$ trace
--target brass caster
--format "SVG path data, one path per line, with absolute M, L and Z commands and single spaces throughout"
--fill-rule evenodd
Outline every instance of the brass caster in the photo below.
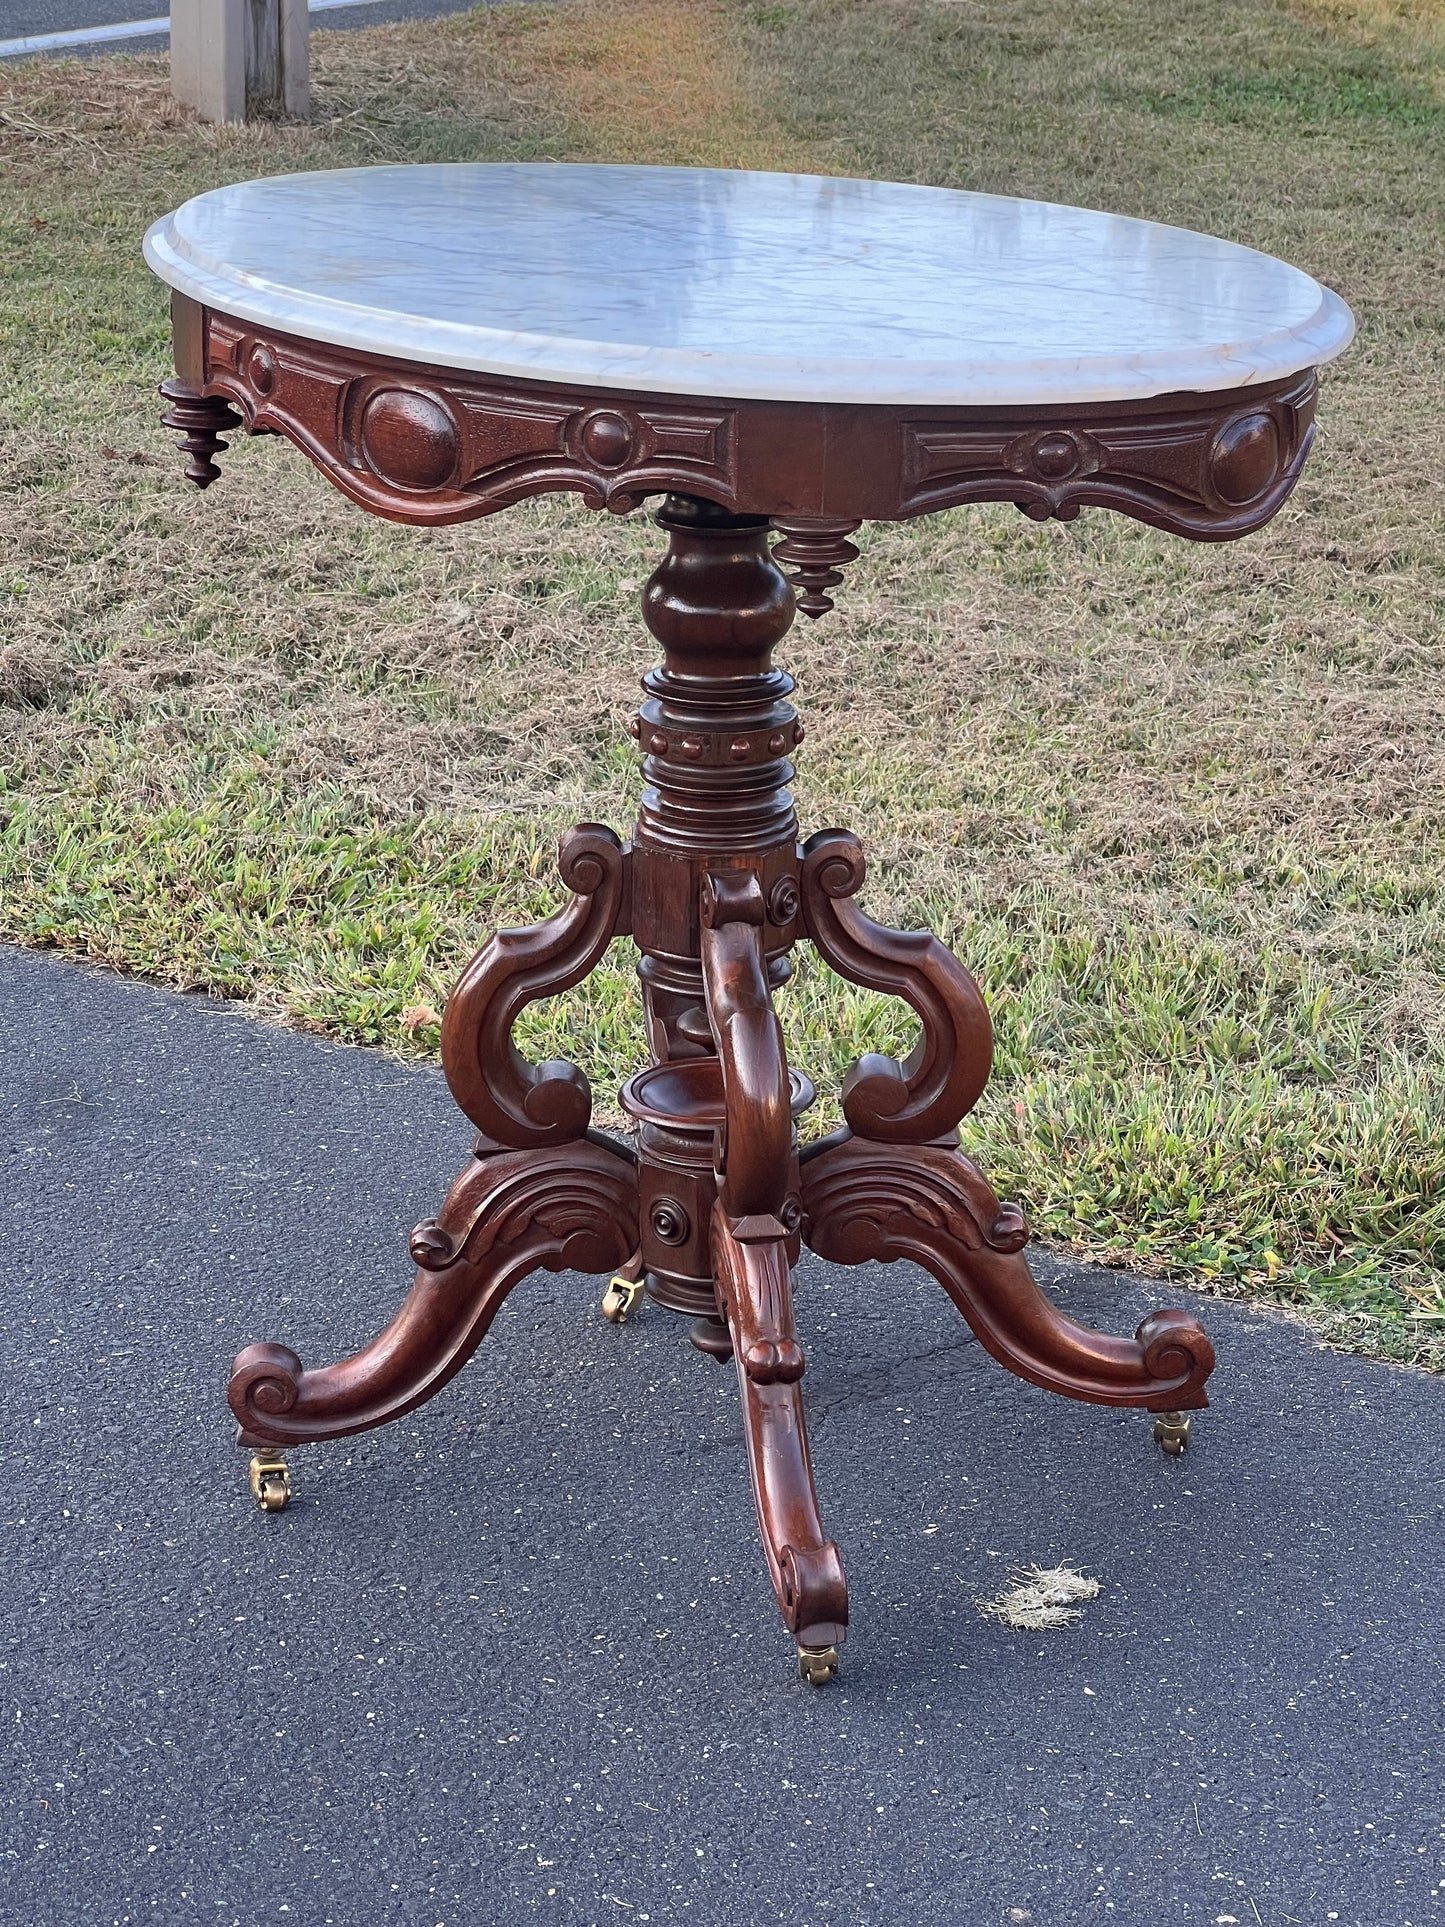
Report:
M 1157 1416 L 1153 1430 L 1154 1439 L 1167 1456 L 1181 1456 L 1187 1448 L 1190 1429 L 1190 1415 L 1179 1412 L 1167 1412 Z
M 288 1468 L 284 1459 L 274 1454 L 257 1454 L 250 1460 L 249 1477 L 250 1490 L 263 1512 L 278 1512 L 286 1508 L 292 1496 Z
M 839 1654 L 836 1646 L 811 1647 L 799 1644 L 797 1649 L 800 1678 L 815 1687 L 824 1685 L 836 1676 L 839 1670 Z
M 602 1300 L 601 1308 L 604 1316 L 608 1321 L 619 1325 L 625 1323 L 635 1310 L 642 1298 L 644 1287 L 641 1279 L 631 1280 L 619 1275 L 613 1277 Z

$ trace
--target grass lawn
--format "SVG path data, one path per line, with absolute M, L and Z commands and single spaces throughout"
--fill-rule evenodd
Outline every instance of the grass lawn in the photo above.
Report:
M 980 976 L 998 1026 L 997 1079 L 966 1132 L 1001 1193 L 1021 1199 L 1038 1233 L 1078 1252 L 1296 1307 L 1334 1341 L 1445 1368 L 1445 516 L 1445 78 L 1443 0 L 961 0 L 577 1 L 312 37 L 316 114 L 308 127 L 202 128 L 170 103 L 163 59 L 128 56 L 0 70 L 0 935 L 226 996 L 353 1042 L 425 1051 L 450 978 L 490 925 L 548 909 L 556 834 L 577 815 L 629 823 L 638 787 L 624 727 L 651 651 L 635 605 L 659 532 L 552 499 L 448 532 L 395 529 L 348 505 L 286 444 L 240 444 L 204 498 L 184 483 L 152 391 L 169 367 L 166 298 L 138 254 L 146 223 L 193 192 L 258 173 L 399 159 L 597 158 L 760 166 L 873 175 L 1076 201 L 1206 229 L 1286 255 L 1344 293 L 1361 321 L 1357 346 L 1325 380 L 1316 457 L 1274 525 L 1236 546 L 1198 547 L 1099 512 L 1041 528 L 1004 508 L 868 529 L 836 613 L 788 641 L 810 730 L 797 792 L 805 827 L 849 823 L 871 850 L 873 912 L 940 928 Z M 529 1015 L 525 1047 L 579 1058 L 605 1095 L 639 1062 L 642 1029 L 627 957 L 576 993 Z M 805 966 L 784 1011 L 794 1057 L 831 1087 L 857 1050 L 906 1045 L 906 1012 Z

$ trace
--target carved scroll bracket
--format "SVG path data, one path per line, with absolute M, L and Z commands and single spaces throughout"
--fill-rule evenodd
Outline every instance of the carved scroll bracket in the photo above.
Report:
M 591 1095 L 586 1076 L 567 1062 L 527 1063 L 513 1045 L 510 1031 L 525 1005 L 571 988 L 593 969 L 612 939 L 631 928 L 628 898 L 629 856 L 613 830 L 586 823 L 569 831 L 560 842 L 559 869 L 563 882 L 575 893 L 573 902 L 534 928 L 499 931 L 468 965 L 447 1003 L 442 1030 L 442 1062 L 449 1086 L 461 1109 L 490 1141 L 518 1148 L 556 1144 L 584 1136 L 590 1119 Z
M 843 1111 L 848 1124 L 858 1136 L 886 1142 L 920 1143 L 951 1133 L 982 1095 L 992 1064 L 992 1029 L 986 1006 L 974 980 L 938 938 L 930 934 L 900 932 L 875 923 L 851 902 L 866 874 L 858 838 L 839 829 L 816 833 L 803 846 L 802 893 L 805 930 L 823 960 L 848 982 L 896 995 L 911 1005 L 922 1023 L 922 1041 L 903 1063 L 878 1053 L 864 1054 L 850 1070 L 843 1088 Z

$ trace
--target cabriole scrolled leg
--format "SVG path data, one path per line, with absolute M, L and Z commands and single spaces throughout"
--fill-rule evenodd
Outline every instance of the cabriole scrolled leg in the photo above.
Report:
M 845 1136 L 828 1142 L 803 1163 L 804 1236 L 810 1247 L 827 1260 L 843 1264 L 908 1259 L 924 1267 L 944 1286 L 988 1352 L 1011 1372 L 1043 1388 L 1081 1401 L 1118 1406 L 1141 1406 L 1155 1412 L 1181 1412 L 1207 1406 L 1205 1382 L 1216 1361 L 1213 1346 L 1197 1322 L 1182 1310 L 1156 1310 L 1141 1323 L 1132 1340 L 1098 1333 L 1067 1318 L 1039 1289 L 1021 1252 L 1028 1233 L 1017 1207 L 1002 1205 L 962 1151 L 946 1145 L 883 1145 Z
M 837 1671 L 837 1649 L 846 1635 L 847 1596 L 839 1550 L 823 1533 L 808 1450 L 801 1385 L 805 1360 L 794 1329 L 790 1264 L 798 1256 L 800 1209 L 796 1193 L 788 1073 L 781 1032 L 772 1008 L 763 943 L 766 910 L 756 876 L 708 875 L 701 901 L 701 951 L 707 1014 L 719 1055 L 725 1101 L 718 1192 L 711 1214 L 710 1249 L 717 1298 L 727 1322 L 743 1405 L 751 1475 L 770 1576 L 785 1621 L 797 1642 L 803 1677 L 819 1685 Z
M 846 1586 L 838 1547 L 824 1534 L 813 1480 L 801 1389 L 805 1360 L 794 1333 L 790 1271 L 785 1239 L 773 1238 L 744 1244 L 734 1236 L 721 1202 L 714 1209 L 712 1240 L 717 1286 L 732 1335 L 758 1518 L 770 1575 L 785 1623 L 797 1641 L 805 1677 L 819 1684 L 837 1670 L 836 1652 L 845 1639 L 848 1613 Z
M 624 1150 L 585 1139 L 524 1152 L 493 1150 L 476 1158 L 454 1185 L 438 1218 L 416 1227 L 410 1249 L 418 1267 L 414 1284 L 394 1321 L 370 1344 L 351 1358 L 323 1368 L 307 1369 L 291 1348 L 270 1342 L 249 1346 L 234 1361 L 228 1400 L 247 1438 L 279 1444 L 304 1443 L 362 1432 L 401 1417 L 440 1391 L 471 1357 L 512 1287 L 537 1269 L 606 1273 L 626 1263 L 639 1245 L 635 1164 Z

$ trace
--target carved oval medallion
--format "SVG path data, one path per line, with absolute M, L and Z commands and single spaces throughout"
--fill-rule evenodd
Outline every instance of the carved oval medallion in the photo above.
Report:
M 1035 442 L 1031 451 L 1033 467 L 1040 476 L 1048 480 L 1061 480 L 1072 474 L 1080 465 L 1080 451 L 1075 439 L 1066 433 L 1050 433 L 1041 437 Z
M 249 381 L 257 393 L 263 396 L 269 395 L 274 386 L 278 370 L 275 357 L 269 347 L 262 343 L 257 343 L 251 348 L 246 364 Z
M 622 467 L 632 451 L 634 438 L 632 425 L 620 414 L 610 411 L 601 411 L 590 416 L 583 425 L 580 438 L 582 447 L 588 457 L 600 467 L 610 470 Z
M 437 398 L 411 391 L 383 389 L 368 398 L 360 424 L 360 446 L 367 462 L 380 478 L 406 490 L 438 489 L 452 478 L 460 449 L 456 421 Z
M 1215 491 L 1226 502 L 1234 506 L 1243 506 L 1258 499 L 1274 481 L 1279 468 L 1281 451 L 1279 429 L 1273 417 L 1263 413 L 1251 413 L 1228 422 L 1217 435 L 1210 459 L 1210 475 Z

